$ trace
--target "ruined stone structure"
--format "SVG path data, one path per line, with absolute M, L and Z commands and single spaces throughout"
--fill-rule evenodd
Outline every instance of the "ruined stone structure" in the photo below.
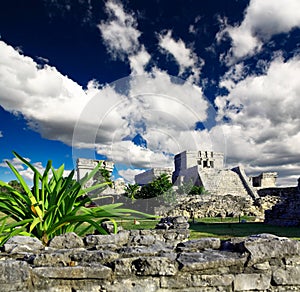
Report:
M 36 292 L 70 292 L 74 291 L 89 292 L 103 291 L 110 292 L 136 292 L 145 291 L 162 292 L 177 291 L 196 292 L 200 291 L 207 292 L 221 291 L 226 292 L 240 291 L 283 292 L 300 291 L 300 242 L 268 234 L 253 235 L 246 238 L 237 238 L 222 241 L 217 238 L 203 238 L 195 240 L 187 240 L 189 230 L 183 229 L 140 230 L 121 231 L 117 234 L 105 235 L 88 235 L 82 239 L 72 232 L 53 238 L 48 247 L 43 246 L 41 242 L 35 238 L 18 236 L 12 238 L 1 248 L 0 275 L 0 290 L 7 292 Z M 176 218 L 177 223 L 182 218 Z
M 219 152 L 207 151 L 185 151 L 174 156 L 174 161 L 175 169 L 172 174 L 172 183 L 176 186 L 191 182 L 197 186 L 203 186 L 210 194 L 221 195 L 228 195 L 249 196 L 256 201 L 259 197 L 257 193 L 258 189 L 269 187 L 274 187 L 276 183 L 277 173 L 274 172 L 262 173 L 258 176 L 254 177 L 248 177 L 245 173 L 244 169 L 240 166 L 230 169 L 224 168 L 224 154 Z M 140 185 L 144 185 L 150 182 L 155 178 L 162 173 L 166 173 L 170 175 L 172 169 L 168 168 L 154 168 L 137 175 L 135 178 L 136 183 Z
M 262 173 L 259 175 L 254 177 L 250 177 L 250 181 L 253 186 L 253 187 L 260 188 L 270 188 L 275 186 L 276 185 L 277 173 L 275 172 L 264 172 L 266 173 Z
M 153 168 L 151 169 L 146 171 L 135 176 L 135 181 L 138 185 L 142 186 L 147 184 L 152 181 L 158 177 L 162 174 L 166 174 L 169 176 L 170 180 L 171 181 L 173 169 L 171 168 Z
M 255 187 L 268 187 L 275 186 L 276 178 L 276 173 L 263 173 L 257 177 L 251 178 L 247 177 L 242 167 L 241 166 L 231 169 L 224 168 L 223 161 L 224 158 L 223 153 L 208 151 L 184 151 L 184 152 L 177 154 L 174 159 L 175 169 L 173 173 L 172 180 L 175 185 L 181 185 L 182 183 L 192 181 L 194 185 L 202 186 L 212 194 L 224 195 L 228 194 L 245 196 L 250 195 L 253 199 L 257 199 L 258 197 Z M 256 185 L 253 185 L 253 180 Z
M 283 226 L 300 226 L 300 187 L 299 189 L 300 183 L 300 179 L 298 179 L 298 186 L 294 187 L 285 188 L 280 190 L 281 194 L 281 200 L 270 209 L 265 211 L 265 223 L 274 225 Z
M 114 163 L 109 161 L 101 160 L 88 159 L 82 158 L 78 158 L 76 162 L 77 164 L 76 168 L 77 172 L 77 180 L 79 181 L 86 175 L 94 169 L 98 164 L 98 163 L 102 162 L 103 168 L 107 169 L 110 173 L 111 174 L 113 170 L 114 166 Z M 92 179 L 89 183 L 90 185 L 93 184 L 93 180 Z

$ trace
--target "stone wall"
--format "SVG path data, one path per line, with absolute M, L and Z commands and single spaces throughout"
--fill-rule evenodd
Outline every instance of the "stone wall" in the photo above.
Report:
M 160 175 L 165 174 L 169 177 L 170 182 L 172 182 L 172 178 L 173 168 L 152 168 L 135 176 L 135 183 L 136 183 L 141 186 L 145 185 L 151 182 L 155 179 L 159 177 Z
M 162 292 L 173 291 L 204 291 L 208 292 L 221 291 L 300 291 L 300 242 L 268 234 L 254 235 L 249 237 L 222 241 L 216 238 L 204 238 L 196 240 L 187 240 L 188 229 L 170 230 L 142 230 L 122 231 L 115 235 L 89 235 L 82 239 L 71 233 L 56 237 L 51 241 L 49 247 L 44 247 L 37 239 L 26 237 L 14 237 L 4 245 L 0 254 L 0 291 L 57 291 L 72 292 L 115 291 L 119 292 L 142 291 L 158 291 Z
M 280 192 L 281 200 L 269 210 L 265 210 L 265 223 L 274 225 L 285 226 L 300 226 L 300 193 L 297 187 L 292 188 L 282 188 Z
M 265 210 L 270 209 L 278 202 L 281 200 L 279 196 L 271 195 L 266 195 L 255 202 L 249 197 L 234 195 L 216 195 L 204 194 L 202 195 L 184 195 L 178 196 L 175 204 L 171 206 L 163 205 L 155 209 L 155 214 L 162 216 L 181 216 L 198 218 L 211 217 L 227 217 L 250 216 L 255 216 L 259 222 L 264 220 Z

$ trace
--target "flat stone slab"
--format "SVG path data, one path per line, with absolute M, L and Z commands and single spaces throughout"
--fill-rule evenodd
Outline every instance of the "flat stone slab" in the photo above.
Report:
M 213 250 L 204 250 L 206 251 L 195 253 L 183 253 L 179 255 L 178 260 L 180 267 L 180 271 L 195 271 L 199 270 L 212 269 L 220 267 L 239 266 L 244 266 L 247 259 L 247 255 L 242 255 L 239 253 L 230 252 Z
M 48 267 L 39 267 L 33 269 L 33 274 L 39 277 L 57 279 L 107 279 L 111 277 L 112 271 L 111 269 L 105 266 L 101 265 L 92 265 L 94 266 L 86 267 L 79 266 L 73 267 L 54 267 L 56 268 Z
M 207 249 L 213 249 L 217 250 L 220 249 L 221 245 L 221 240 L 218 238 L 202 238 L 200 239 L 192 240 L 184 242 L 178 244 L 176 250 L 179 252 L 185 251 L 194 252 L 201 251 Z
M 271 279 L 270 275 L 262 274 L 239 274 L 235 276 L 234 285 L 234 291 L 260 291 L 264 291 L 270 288 Z

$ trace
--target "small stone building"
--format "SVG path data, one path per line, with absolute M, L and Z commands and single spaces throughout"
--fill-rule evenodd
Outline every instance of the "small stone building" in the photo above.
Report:
M 257 176 L 251 177 L 250 176 L 250 180 L 252 183 L 253 187 L 260 188 L 266 188 L 273 187 L 276 185 L 277 173 L 275 172 L 264 172 Z
M 101 160 L 90 159 L 82 158 L 78 158 L 76 162 L 77 164 L 77 180 L 80 181 L 84 176 L 90 172 L 97 166 L 99 162 L 102 162 L 103 168 L 107 169 L 110 173 L 111 174 L 113 170 L 114 166 L 114 163 L 109 161 Z M 93 184 L 93 180 L 92 180 L 87 183 L 90 184 L 85 187 L 87 187 Z
M 170 183 L 172 181 L 172 177 L 173 169 L 171 168 L 153 168 L 146 171 L 135 176 L 135 182 L 139 185 L 141 186 L 145 185 L 149 183 L 158 177 L 162 174 L 164 174 L 164 173 L 168 175 L 170 179 Z

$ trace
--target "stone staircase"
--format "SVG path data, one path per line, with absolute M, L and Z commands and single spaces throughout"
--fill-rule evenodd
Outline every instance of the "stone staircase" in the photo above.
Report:
M 227 194 L 243 196 L 248 196 L 248 192 L 240 178 L 238 174 L 229 169 L 215 170 L 217 169 L 200 169 L 199 174 L 204 188 L 212 194 L 217 195 L 227 195 Z

